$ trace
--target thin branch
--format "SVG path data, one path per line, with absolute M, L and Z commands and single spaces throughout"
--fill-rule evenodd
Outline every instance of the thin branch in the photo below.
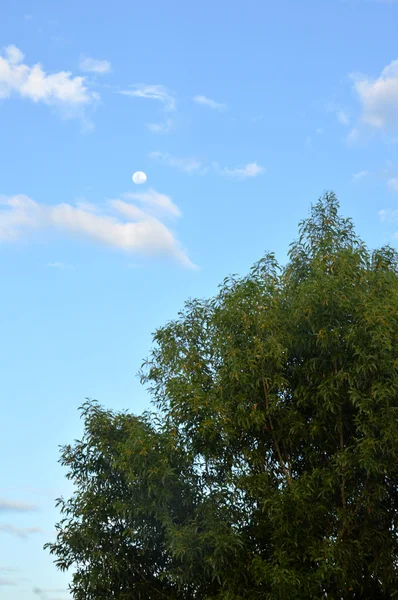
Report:
M 344 466 L 341 466 L 342 478 L 341 496 L 342 500 L 342 505 L 345 511 L 346 507 L 345 482 L 344 470 Z M 343 452 L 344 450 L 343 426 L 342 419 L 342 410 L 340 407 L 339 433 L 340 437 L 340 451 Z
M 279 445 L 275 434 L 269 408 L 268 392 L 266 384 L 264 378 L 262 378 L 264 392 L 266 405 L 266 409 L 273 438 L 280 465 L 286 476 L 288 484 L 291 485 L 292 481 L 291 480 L 291 475 L 287 469 L 283 460 Z
M 340 466 L 342 478 L 341 489 L 341 498 L 343 510 L 343 522 L 342 527 L 340 533 L 340 539 L 343 539 L 348 527 L 347 522 L 346 498 L 345 489 L 345 481 L 344 466 Z M 339 427 L 339 434 L 340 450 L 342 454 L 344 450 L 343 424 L 342 413 L 342 406 L 340 406 Z M 344 562 L 346 569 L 347 567 L 347 558 Z

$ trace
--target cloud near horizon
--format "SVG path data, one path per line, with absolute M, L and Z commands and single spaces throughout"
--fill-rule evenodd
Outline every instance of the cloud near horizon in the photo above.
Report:
M 18 585 L 18 581 L 12 579 L 0 577 L 0 586 L 16 586 Z
M 20 538 L 27 538 L 30 534 L 41 533 L 44 531 L 38 527 L 16 527 L 10 524 L 0 524 L 0 533 L 7 533 Z
M 48 588 L 41 588 L 35 587 L 32 591 L 34 593 L 39 595 L 44 593 L 45 594 L 69 594 L 69 590 L 68 589 Z M 54 598 L 51 600 L 60 600 Z
M 23 62 L 24 56 L 21 50 L 14 45 L 6 46 L 4 53 L 0 55 L 0 98 L 6 99 L 15 94 L 22 98 L 31 100 L 36 103 L 41 102 L 58 109 L 64 118 L 70 118 L 82 115 L 83 108 L 98 101 L 100 97 L 98 93 L 89 90 L 86 84 L 86 78 L 79 76 L 73 77 L 70 71 L 63 71 L 47 74 L 39 63 L 29 66 Z
M 178 209 L 169 197 L 152 190 L 144 194 L 138 194 L 134 197 L 145 205 L 146 210 L 121 200 L 108 200 L 108 206 L 125 219 L 115 218 L 112 214 L 101 214 L 65 203 L 54 205 L 42 205 L 23 194 L 0 197 L 0 242 L 15 242 L 28 230 L 49 228 L 80 236 L 112 248 L 149 256 L 161 256 L 168 255 L 187 267 L 195 267 L 170 230 L 159 219 L 158 214 L 173 213 L 176 217 Z
M 4 499 L 0 499 L 0 513 L 5 512 L 26 512 L 37 511 L 38 507 L 36 505 L 10 500 Z

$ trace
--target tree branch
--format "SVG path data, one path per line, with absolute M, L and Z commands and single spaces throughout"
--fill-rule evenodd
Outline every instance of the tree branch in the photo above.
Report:
M 344 466 L 341 466 L 342 478 L 341 494 L 342 504 L 342 505 L 345 511 L 346 508 L 346 504 L 345 485 Z M 344 450 L 343 426 L 342 417 L 342 408 L 340 408 L 339 432 L 340 440 L 340 451 L 343 452 Z
M 264 378 L 262 378 L 266 407 L 267 414 L 274 442 L 280 465 L 287 478 L 287 481 L 290 487 L 292 482 L 291 477 L 291 472 L 289 473 L 288 469 L 287 469 L 283 460 L 279 445 L 275 434 L 271 417 L 269 409 L 269 405 L 268 392 L 266 384 Z

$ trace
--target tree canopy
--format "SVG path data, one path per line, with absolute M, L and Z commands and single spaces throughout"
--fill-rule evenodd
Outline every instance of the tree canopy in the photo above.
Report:
M 339 215 L 339 203 L 333 193 L 325 193 L 311 209 L 310 216 L 299 224 L 299 239 L 291 243 L 288 264 L 280 268 L 273 253 L 266 254 L 245 277 L 231 276 L 225 279 L 214 299 L 188 300 L 177 318 L 154 332 L 152 353 L 142 366 L 141 379 L 150 392 L 154 409 L 139 416 L 107 410 L 91 399 L 82 406 L 84 438 L 61 448 L 61 460 L 76 488 L 70 499 L 57 499 L 63 518 L 57 525 L 57 541 L 47 544 L 60 570 L 73 569 L 72 593 L 75 600 L 107 599 L 244 600 L 302 600 L 321 599 L 390 599 L 398 597 L 398 541 L 397 537 L 398 479 L 398 255 L 390 245 L 371 252 L 355 234 L 353 222 Z

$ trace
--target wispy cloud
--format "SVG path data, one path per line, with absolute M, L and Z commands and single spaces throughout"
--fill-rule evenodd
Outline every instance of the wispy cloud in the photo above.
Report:
M 36 588 L 35 589 L 45 593 L 48 594 L 59 593 L 63 594 L 65 593 L 69 593 L 69 590 L 67 589 L 62 589 L 46 588 L 42 589 Z M 36 591 L 35 593 L 37 593 Z
M 156 133 L 162 134 L 164 133 L 168 133 L 174 129 L 174 123 L 173 119 L 167 119 L 165 123 L 161 123 L 159 124 L 155 123 L 147 124 L 147 127 L 151 132 Z
M 7 578 L 0 578 L 0 586 L 14 586 L 18 585 L 18 582 L 15 580 Z
M 334 113 L 336 117 L 338 122 L 346 126 L 348 126 L 350 122 L 350 118 L 346 110 L 340 105 L 334 101 L 327 102 L 325 107 L 327 111 Z
M 162 103 L 165 111 L 174 111 L 176 108 L 176 103 L 175 96 L 165 87 L 161 85 L 156 85 L 136 84 L 131 86 L 133 89 L 119 91 L 119 93 L 124 95 L 149 99 L 156 100 Z
M 261 174 L 265 171 L 264 167 L 257 164 L 257 162 L 253 162 L 245 165 L 233 168 L 229 168 L 225 167 L 223 168 L 219 167 L 218 163 L 213 163 L 214 170 L 219 174 L 238 179 L 242 179 L 251 178 L 255 177 Z
M 367 170 L 363 170 L 356 173 L 352 176 L 352 180 L 355 182 L 361 179 L 362 179 L 368 175 L 368 171 Z
M 226 104 L 220 103 L 213 100 L 205 96 L 201 95 L 198 95 L 193 98 L 193 101 L 199 104 L 207 106 L 212 109 L 221 111 L 226 110 L 227 107 Z
M 353 86 L 361 105 L 362 110 L 359 123 L 367 126 L 371 129 L 377 131 L 383 131 L 387 133 L 397 133 L 398 129 L 398 60 L 394 60 L 387 66 L 382 71 L 379 77 L 375 78 L 360 74 L 352 74 L 351 78 L 353 82 Z
M 84 72 L 94 73 L 99 74 L 105 74 L 111 72 L 111 63 L 107 60 L 100 60 L 89 57 L 81 57 L 79 64 L 79 68 Z
M 77 76 L 73 77 L 70 72 L 63 71 L 47 74 L 39 63 L 29 66 L 23 62 L 24 56 L 20 49 L 12 45 L 6 48 L 4 53 L 0 57 L 0 98 L 8 98 L 14 94 L 32 101 L 36 103 L 41 102 L 57 108 L 64 118 L 81 116 L 83 108 L 99 100 L 99 94 L 88 89 L 85 78 Z
M 0 532 L 7 533 L 12 535 L 16 537 L 25 538 L 32 534 L 41 533 L 42 529 L 38 527 L 16 527 L 10 524 L 0 524 Z
M 32 591 L 42 600 L 66 600 L 66 597 L 71 598 L 69 590 L 65 589 L 58 589 L 44 588 L 34 587 Z M 57 595 L 61 593 L 61 596 Z M 65 596 L 66 593 L 69 596 Z
M 209 165 L 205 165 L 200 161 L 194 158 L 184 158 L 172 156 L 168 153 L 156 152 L 151 152 L 148 157 L 159 160 L 168 166 L 190 174 L 198 174 L 203 175 L 213 173 L 238 179 L 245 179 L 258 176 L 266 170 L 261 166 L 254 162 L 232 168 L 225 167 L 221 167 L 218 162 L 213 162 Z
M 342 124 L 348 126 L 350 122 L 350 120 L 348 114 L 343 110 L 337 110 L 336 113 L 337 120 Z
M 54 268 L 62 270 L 75 270 L 75 267 L 66 263 L 60 262 L 52 262 L 47 265 L 47 267 L 52 268 Z
M 388 183 L 389 188 L 395 192 L 398 192 L 398 179 L 397 177 L 393 177 L 389 179 L 387 183 Z
M 38 506 L 22 502 L 4 499 L 0 499 L 0 512 L 29 512 L 38 510 Z
M 130 193 L 124 194 L 124 198 L 138 201 L 144 204 L 147 208 L 150 211 L 157 215 L 161 213 L 175 217 L 181 216 L 181 213 L 177 205 L 173 203 L 172 199 L 168 196 L 160 193 L 153 189 L 151 189 L 147 192 L 139 193 Z
M 6 242 L 17 241 L 27 231 L 36 229 L 49 228 L 84 237 L 112 248 L 124 251 L 147 255 L 167 255 L 177 260 L 182 264 L 189 267 L 194 266 L 171 231 L 157 218 L 149 211 L 121 201 L 115 204 L 115 200 L 109 201 L 109 206 L 128 220 L 121 220 L 108 213 L 99 215 L 66 203 L 51 205 L 39 204 L 24 194 L 0 198 L 0 241 Z M 140 200 L 151 207 L 152 212 L 156 203 L 164 208 L 167 204 L 166 197 L 152 190 L 152 196 L 144 199 L 142 194 Z M 169 211 L 172 203 L 169 198 Z
M 397 224 L 398 222 L 398 209 L 383 209 L 378 212 L 378 213 L 380 220 L 382 223 L 391 224 Z M 391 234 L 393 239 L 398 239 L 398 230 Z
M 378 212 L 381 222 L 397 222 L 398 220 L 398 211 L 396 208 L 395 210 L 389 209 L 383 209 Z
M 167 165 L 167 166 L 175 168 L 185 172 L 190 173 L 196 172 L 200 170 L 202 166 L 202 163 L 196 159 L 192 158 L 180 158 L 172 156 L 168 153 L 160 152 L 152 152 L 148 155 L 152 158 L 159 160 Z

